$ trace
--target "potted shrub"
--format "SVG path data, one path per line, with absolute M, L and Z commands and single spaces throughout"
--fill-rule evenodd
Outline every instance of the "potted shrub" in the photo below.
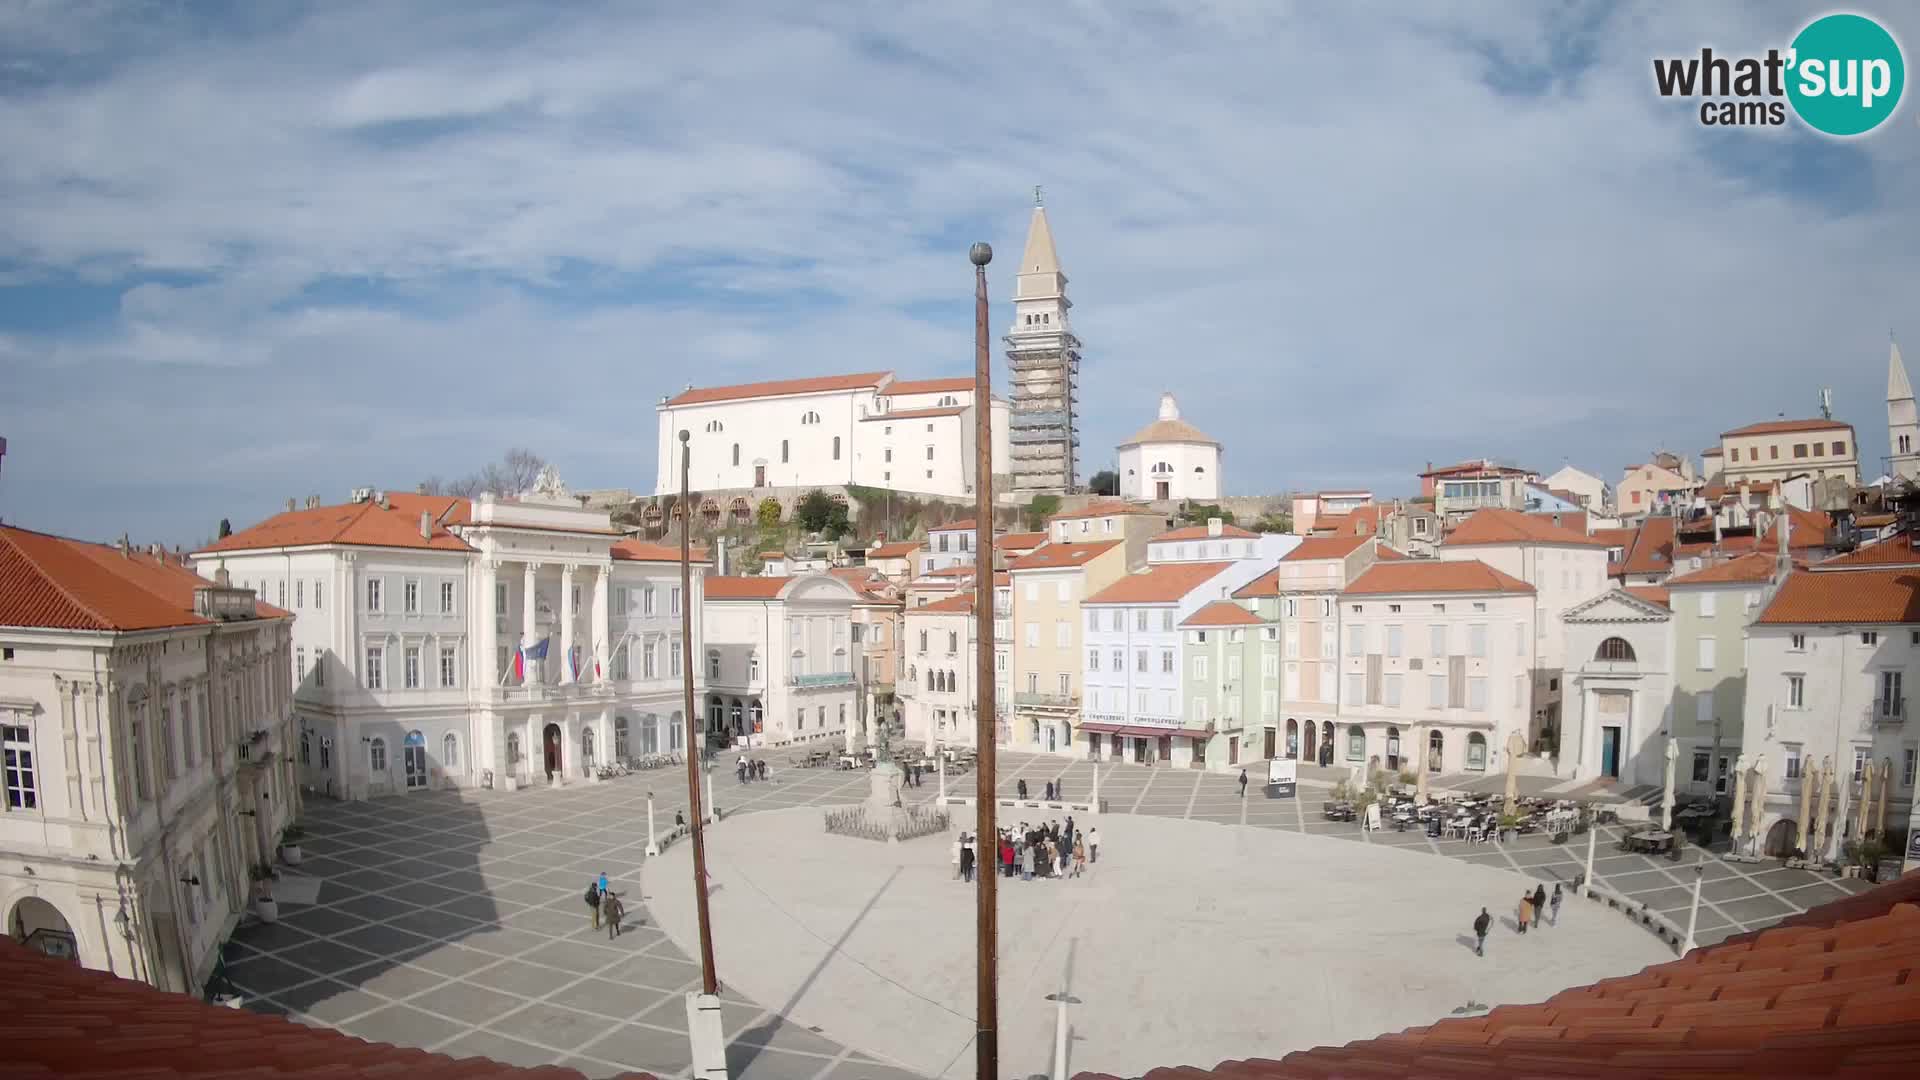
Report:
M 283 862 L 290 866 L 299 866 L 304 858 L 300 843 L 304 837 L 304 831 L 298 824 L 291 824 L 283 831 L 280 843 L 280 855 Z
M 271 865 L 267 863 L 262 863 L 251 868 L 250 873 L 254 890 L 254 913 L 261 922 L 271 924 L 277 922 L 278 915 L 277 904 L 272 895 L 271 886 L 274 875 Z

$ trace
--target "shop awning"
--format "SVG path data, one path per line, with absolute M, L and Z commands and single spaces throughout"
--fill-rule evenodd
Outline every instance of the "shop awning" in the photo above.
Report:
M 1211 729 L 1195 729 L 1171 728 L 1092 722 L 1083 722 L 1078 728 L 1085 732 L 1144 738 L 1181 737 L 1195 739 L 1204 739 L 1210 735 Z

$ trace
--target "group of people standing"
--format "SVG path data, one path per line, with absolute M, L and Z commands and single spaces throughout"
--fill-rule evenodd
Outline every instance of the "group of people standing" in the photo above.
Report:
M 978 865 L 980 858 L 990 858 L 1003 877 L 1032 881 L 1035 877 L 1063 879 L 1082 876 L 1089 862 L 1097 862 L 1099 835 L 1097 826 L 1082 832 L 1077 830 L 1070 815 L 1063 824 L 1054 821 L 1038 827 L 1020 823 L 1017 828 L 1000 830 L 995 844 L 983 852 L 975 836 L 963 832 L 953 846 L 956 878 L 971 883 L 976 873 L 993 872 Z
M 1557 926 L 1558 915 L 1564 896 L 1561 884 L 1556 883 L 1550 896 L 1543 885 L 1537 885 L 1532 892 L 1523 894 L 1516 911 L 1516 933 L 1523 935 L 1528 933 L 1529 927 L 1541 925 L 1550 912 L 1551 920 L 1547 925 Z M 1484 957 L 1484 947 L 1493 919 L 1484 906 L 1473 924 L 1476 954 Z
M 1042 801 L 1061 801 L 1065 799 L 1062 782 L 1057 780 L 1050 780 L 1045 783 Z M 1029 789 L 1025 779 L 1018 779 L 1016 783 L 1016 798 L 1024 800 L 1029 799 Z

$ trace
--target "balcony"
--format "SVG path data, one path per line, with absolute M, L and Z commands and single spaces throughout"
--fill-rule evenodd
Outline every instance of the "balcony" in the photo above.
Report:
M 1904 698 L 1891 698 L 1887 699 L 1877 699 L 1867 708 L 1869 726 L 1878 728 L 1895 727 L 1904 725 L 1905 715 Z
M 855 679 L 852 672 L 837 672 L 818 674 L 797 674 L 789 676 L 788 685 L 800 689 L 815 689 L 848 686 L 853 686 Z
M 1078 707 L 1079 699 L 1077 695 L 1071 694 L 1032 692 L 1019 692 L 1014 695 L 1015 706 L 1054 709 L 1074 709 Z

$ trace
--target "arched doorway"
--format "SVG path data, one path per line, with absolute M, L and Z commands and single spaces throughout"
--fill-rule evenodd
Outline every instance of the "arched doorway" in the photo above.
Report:
M 408 733 L 403 740 L 404 789 L 408 791 L 427 788 L 427 766 L 424 735 L 417 729 Z
M 1299 756 L 1299 725 L 1297 719 L 1289 718 L 1286 723 L 1286 758 L 1298 760 Z
M 1320 764 L 1329 766 L 1333 763 L 1334 749 L 1334 725 L 1329 721 L 1322 721 L 1320 736 Z
M 545 726 L 542 736 L 544 769 L 546 778 L 551 781 L 555 774 L 560 773 L 562 769 L 562 736 L 560 727 L 556 724 L 551 723 Z
M 1317 762 L 1317 725 L 1311 721 L 1307 721 L 1304 726 L 1304 744 L 1302 757 L 1309 762 Z
M 1792 854 L 1797 836 L 1797 823 L 1793 820 L 1784 818 L 1775 822 L 1767 831 L 1762 850 L 1762 855 L 1770 857 L 1783 857 Z
M 20 900 L 8 917 L 8 930 L 13 939 L 36 951 L 55 958 L 79 961 L 77 941 L 71 927 L 60 911 L 47 901 L 37 896 L 27 896 Z
M 1397 772 L 1401 767 L 1401 742 L 1399 729 L 1395 726 L 1389 726 L 1387 730 L 1385 762 L 1387 770 Z
M 581 758 L 584 773 L 588 775 L 592 774 L 596 762 L 594 739 L 594 731 L 589 727 L 582 730 Z
M 1443 770 L 1444 746 L 1444 736 L 1442 732 L 1435 730 L 1430 733 L 1428 741 L 1428 753 L 1427 772 L 1437 775 Z

